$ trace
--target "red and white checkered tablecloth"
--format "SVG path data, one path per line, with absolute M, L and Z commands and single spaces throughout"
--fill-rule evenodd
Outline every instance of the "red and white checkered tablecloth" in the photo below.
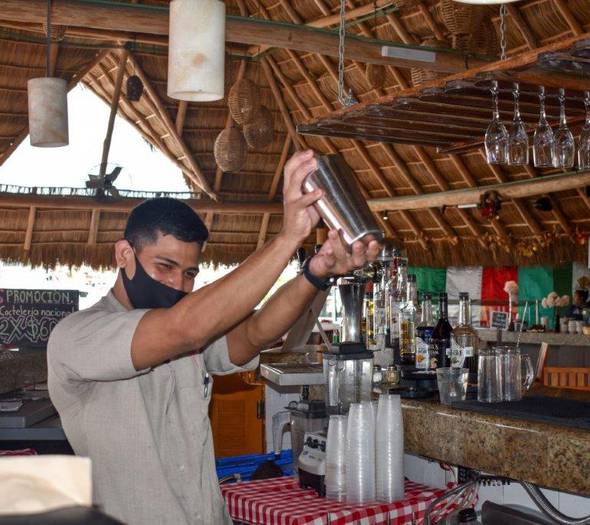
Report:
M 363 505 L 350 505 L 319 497 L 314 490 L 299 488 L 297 479 L 290 477 L 252 481 L 230 484 L 221 487 L 222 494 L 228 506 L 232 519 L 249 524 L 260 525 L 399 525 L 410 524 L 414 515 L 418 519 L 422 518 L 425 510 L 432 501 L 444 493 L 445 489 L 435 489 L 406 480 L 405 485 L 405 499 L 389 504 L 377 502 Z M 451 505 L 439 518 L 453 510 L 457 505 Z

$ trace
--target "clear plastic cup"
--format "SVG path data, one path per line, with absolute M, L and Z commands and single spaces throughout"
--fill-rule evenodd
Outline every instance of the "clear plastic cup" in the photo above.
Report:
M 326 450 L 326 476 L 325 480 L 326 488 L 326 498 L 344 502 L 346 498 L 346 444 L 347 422 L 347 416 L 339 415 L 331 415 L 329 421 Z
M 375 500 L 375 424 L 374 409 L 371 402 L 351 403 L 348 418 L 346 456 L 346 502 L 353 504 L 361 504 Z
M 376 456 L 378 460 L 376 464 L 376 499 L 389 503 L 403 499 L 404 495 L 404 478 L 403 467 L 404 445 L 403 422 L 400 395 L 384 394 L 379 397 L 376 430 Z

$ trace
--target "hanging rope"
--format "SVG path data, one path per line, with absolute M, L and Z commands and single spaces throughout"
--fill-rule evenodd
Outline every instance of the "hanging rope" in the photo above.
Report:
M 50 61 L 51 39 L 51 14 L 52 0 L 47 0 L 47 39 L 46 62 L 46 75 L 47 77 L 51 76 L 50 69 Z
M 506 55 L 507 44 L 506 27 L 506 17 L 508 13 L 506 4 L 501 4 L 500 11 L 500 34 L 501 38 L 500 42 L 501 52 L 501 57 L 500 57 L 502 61 L 506 60 L 507 56 Z
M 340 14 L 339 37 L 339 41 L 338 56 L 339 60 L 338 65 L 338 101 L 345 107 L 349 107 L 357 102 L 350 91 L 346 92 L 344 85 L 344 66 L 345 44 L 345 34 L 346 30 L 345 19 L 345 0 L 340 0 Z

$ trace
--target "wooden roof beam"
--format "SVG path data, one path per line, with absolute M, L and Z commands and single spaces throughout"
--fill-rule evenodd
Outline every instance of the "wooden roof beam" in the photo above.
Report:
M 445 206 L 454 206 L 474 204 L 479 203 L 482 195 L 487 192 L 492 191 L 498 192 L 502 198 L 516 200 L 527 197 L 568 190 L 584 187 L 590 183 L 590 170 L 582 172 L 570 172 L 551 175 L 531 179 L 508 182 L 474 188 L 467 188 L 436 193 L 432 193 L 414 196 L 407 196 L 390 198 L 372 199 L 369 202 L 371 209 L 377 211 L 435 208 Z
M 570 29 L 575 36 L 581 35 L 584 31 L 584 30 L 571 11 L 566 1 L 564 0 L 553 0 L 554 4 L 561 15 L 565 20 Z
M 507 10 L 510 17 L 519 31 L 522 35 L 529 48 L 533 49 L 538 46 L 537 40 L 528 24 L 526 22 L 522 17 L 518 8 L 513 4 L 506 4 Z
M 36 217 L 36 212 L 37 210 L 35 206 L 30 206 L 29 211 L 26 230 L 25 234 L 25 238 L 23 248 L 25 252 L 29 252 L 31 248 L 32 242 L 33 233 L 34 225 Z
M 166 36 L 169 29 L 168 7 L 163 7 L 125 4 L 83 4 L 74 0 L 53 0 L 52 18 L 56 24 L 71 27 L 78 27 Z M 280 23 L 245 17 L 227 16 L 226 23 L 226 41 L 251 45 L 266 45 L 306 52 L 316 52 L 320 49 L 323 54 L 338 57 L 338 35 L 326 30 L 300 25 Z M 424 67 L 424 62 L 415 59 L 383 57 L 381 53 L 383 42 L 377 42 L 355 36 L 347 38 L 347 54 L 350 59 L 368 63 L 375 63 L 405 67 Z M 46 0 L 2 0 L 2 18 L 9 21 L 42 23 L 46 17 Z M 428 69 L 444 72 L 456 72 L 465 70 L 465 61 L 463 55 L 455 52 L 441 51 L 434 53 L 433 61 L 428 63 Z M 389 46 L 407 51 L 405 47 L 393 42 L 386 42 Z M 482 64 L 485 62 L 470 59 L 472 65 Z
M 275 170 L 268 195 L 268 200 L 271 201 L 275 198 L 279 185 L 279 181 L 283 171 L 289 152 L 292 142 L 290 135 L 287 134 L 285 140 L 282 150 L 280 159 Z M 257 243 L 257 249 L 261 248 L 265 241 L 270 218 L 270 213 L 266 213 L 263 215 Z
M 97 200 L 92 197 L 79 197 L 33 194 L 0 193 L 0 207 L 21 208 L 28 208 L 32 205 L 38 209 L 75 210 L 91 210 L 96 209 L 104 211 L 128 213 L 145 199 L 123 198 L 116 200 Z M 204 198 L 202 199 L 187 199 L 183 201 L 198 213 L 212 211 L 216 213 L 236 215 L 269 213 L 282 214 L 282 203 L 278 202 L 254 201 L 230 201 L 220 202 Z

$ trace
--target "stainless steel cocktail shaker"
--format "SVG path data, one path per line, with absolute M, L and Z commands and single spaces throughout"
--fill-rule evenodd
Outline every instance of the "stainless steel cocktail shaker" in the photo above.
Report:
M 339 230 L 346 244 L 351 245 L 356 241 L 370 236 L 379 241 L 383 240 L 384 235 L 382 230 L 378 227 L 371 211 L 359 188 L 352 170 L 339 154 L 330 155 L 316 155 L 318 166 L 316 170 L 308 175 L 304 182 L 303 190 L 308 193 L 318 189 L 323 190 L 324 194 L 322 198 L 315 203 L 315 207 L 330 229 Z

